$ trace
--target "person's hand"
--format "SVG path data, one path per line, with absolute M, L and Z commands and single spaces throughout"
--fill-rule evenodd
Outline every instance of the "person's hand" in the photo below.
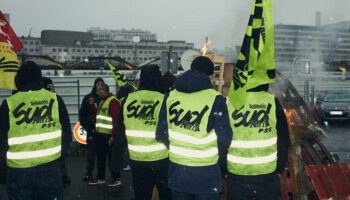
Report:
M 109 145 L 111 146 L 113 143 L 113 137 L 110 137 L 109 141 L 108 142 Z
M 89 99 L 89 103 L 90 105 L 94 104 L 95 101 L 93 97 L 90 97 Z

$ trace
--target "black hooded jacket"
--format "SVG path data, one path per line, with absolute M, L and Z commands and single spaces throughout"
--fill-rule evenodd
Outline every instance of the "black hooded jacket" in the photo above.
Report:
M 87 136 L 88 140 L 90 139 L 95 131 L 95 125 L 96 117 L 94 113 L 89 112 L 89 98 L 91 97 L 93 98 L 95 103 L 99 104 L 101 100 L 98 96 L 96 92 L 96 84 L 99 80 L 100 81 L 104 82 L 102 78 L 96 78 L 91 93 L 88 94 L 83 98 L 81 106 L 79 112 L 79 120 L 81 125 L 87 132 Z
M 3 183 L 4 181 L 6 165 L 6 153 L 8 149 L 8 132 L 10 128 L 9 115 L 9 109 L 8 104 L 6 98 L 2 103 L 0 109 L 0 170 L 0 183 Z M 42 80 L 40 69 L 34 63 L 35 67 L 28 67 L 22 70 L 21 71 L 21 66 L 15 78 L 15 82 L 19 92 L 23 92 L 34 91 L 42 89 L 41 78 Z M 57 98 L 58 102 L 59 120 L 61 124 L 62 134 L 62 139 L 63 143 L 68 141 L 72 136 L 63 133 L 71 133 L 68 114 L 66 111 L 67 110 L 64 103 L 61 98 Z M 31 73 L 31 70 L 39 70 L 39 72 Z M 26 62 L 27 66 L 29 65 L 33 65 L 32 62 Z M 62 144 L 62 148 L 66 145 Z M 63 148 L 61 152 L 65 152 Z M 42 166 L 47 164 L 43 164 Z M 57 162 L 56 161 L 51 162 Z
M 197 167 L 180 165 L 170 161 L 169 166 L 169 171 L 168 184 L 170 189 L 182 192 L 199 194 L 218 193 L 221 189 L 221 176 L 219 163 L 214 165 Z M 232 130 L 230 126 L 226 100 L 222 95 L 218 95 L 215 99 L 210 113 L 207 128 L 208 133 L 214 129 L 217 135 L 217 139 L 220 161 L 225 165 L 227 151 L 231 142 L 232 134 Z M 212 88 L 209 76 L 202 72 L 194 70 L 189 70 L 177 78 L 175 89 L 180 92 L 187 93 L 193 93 Z M 167 119 L 166 101 L 169 95 L 166 95 L 163 102 L 159 117 L 158 125 L 156 133 L 156 138 L 167 146 L 169 147 L 169 137 Z M 193 99 L 193 104 L 200 99 Z

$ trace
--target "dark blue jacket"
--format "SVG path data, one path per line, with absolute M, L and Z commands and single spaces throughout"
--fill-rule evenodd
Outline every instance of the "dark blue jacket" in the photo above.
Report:
M 221 175 L 219 161 L 217 164 L 208 166 L 196 167 L 179 165 L 170 161 L 169 165 L 168 182 L 169 188 L 176 191 L 197 194 L 219 193 L 221 189 Z M 222 95 L 218 95 L 215 100 L 210 114 L 207 129 L 207 133 L 214 128 L 217 135 L 220 160 L 225 167 L 227 151 L 231 142 L 232 134 L 232 130 L 230 127 L 226 102 L 226 100 Z M 179 77 L 176 82 L 176 90 L 186 93 L 192 93 L 211 88 L 212 86 L 209 78 L 205 73 L 189 70 Z M 165 145 L 169 147 L 169 141 L 166 102 L 168 96 L 167 94 L 164 99 L 160 113 L 156 136 L 157 140 L 162 141 Z M 194 104 L 199 99 L 193 99 Z

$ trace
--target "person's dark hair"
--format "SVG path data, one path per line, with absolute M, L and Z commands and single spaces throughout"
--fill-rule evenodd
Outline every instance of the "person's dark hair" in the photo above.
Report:
M 51 87 L 53 83 L 51 79 L 47 77 L 43 77 L 41 83 L 42 81 L 42 84 L 43 88 L 49 91 L 50 91 L 51 88 L 49 87 Z
M 107 84 L 103 84 L 101 87 L 102 90 L 108 93 L 109 93 L 109 85 Z
M 96 86 L 97 82 L 102 81 L 104 83 L 105 83 L 104 80 L 100 77 L 99 77 L 95 79 L 93 88 L 91 92 L 93 95 L 96 95 Z
M 118 98 L 116 99 L 120 99 L 124 97 L 127 97 L 129 93 L 134 91 L 135 89 L 129 84 L 127 84 L 121 87 L 120 88 L 118 92 L 116 97 Z
M 21 90 L 26 88 L 31 89 L 39 89 L 42 87 L 41 84 L 42 76 L 41 71 L 37 64 L 31 61 L 27 61 L 23 63 L 22 63 L 15 77 L 15 83 L 18 90 Z
M 194 70 L 202 72 L 208 75 L 209 76 L 213 74 L 214 72 L 214 65 L 213 63 L 208 57 L 204 56 L 200 56 L 196 58 L 195 58 L 191 64 L 191 70 Z
M 162 75 L 159 69 L 159 66 L 157 65 L 146 65 L 141 68 L 140 81 L 139 85 L 139 89 L 144 90 L 149 90 L 154 91 L 163 92 L 162 82 Z

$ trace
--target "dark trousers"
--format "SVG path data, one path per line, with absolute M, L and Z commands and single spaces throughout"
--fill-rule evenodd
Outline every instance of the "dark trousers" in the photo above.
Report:
M 219 193 L 211 194 L 193 194 L 180 192 L 172 190 L 171 192 L 172 196 L 172 200 L 219 200 L 220 198 L 220 197 Z
M 60 165 L 62 176 L 68 176 L 68 174 L 65 162 L 66 160 L 67 154 L 68 156 L 69 147 L 69 143 L 63 143 L 62 146 L 61 156 L 60 161 Z
M 120 178 L 120 172 L 115 170 L 115 168 L 112 164 L 112 147 L 108 143 L 110 136 L 108 135 L 101 134 L 97 133 L 95 137 L 96 138 L 95 142 L 95 146 L 97 159 L 97 167 L 98 173 L 97 178 L 100 179 L 105 179 L 106 163 L 106 158 L 108 158 L 108 166 L 111 173 L 112 179 L 119 178 Z
M 93 173 L 95 166 L 95 158 L 96 152 L 94 142 L 95 144 L 94 140 L 96 140 L 94 136 L 89 142 L 88 140 L 88 147 L 87 160 L 86 175 L 91 176 L 93 175 Z
M 32 200 L 36 199 L 43 200 L 50 199 L 63 200 L 63 191 L 61 173 L 59 162 L 55 161 L 54 162 L 36 167 L 26 168 L 7 168 L 7 191 L 9 199 L 22 200 Z
M 168 189 L 167 178 L 168 168 L 151 168 L 131 166 L 132 172 L 133 183 L 135 192 L 135 200 L 140 200 L 151 199 L 154 186 L 155 185 L 156 185 L 158 190 L 159 196 L 159 200 L 171 200 L 171 195 L 169 187 Z
M 227 180 L 228 190 L 228 200 L 251 200 L 253 197 L 256 200 L 280 200 L 280 188 L 279 179 L 278 175 L 272 175 L 263 177 L 259 176 L 248 176 L 245 178 L 242 176 L 238 176 L 240 177 L 229 175 Z

